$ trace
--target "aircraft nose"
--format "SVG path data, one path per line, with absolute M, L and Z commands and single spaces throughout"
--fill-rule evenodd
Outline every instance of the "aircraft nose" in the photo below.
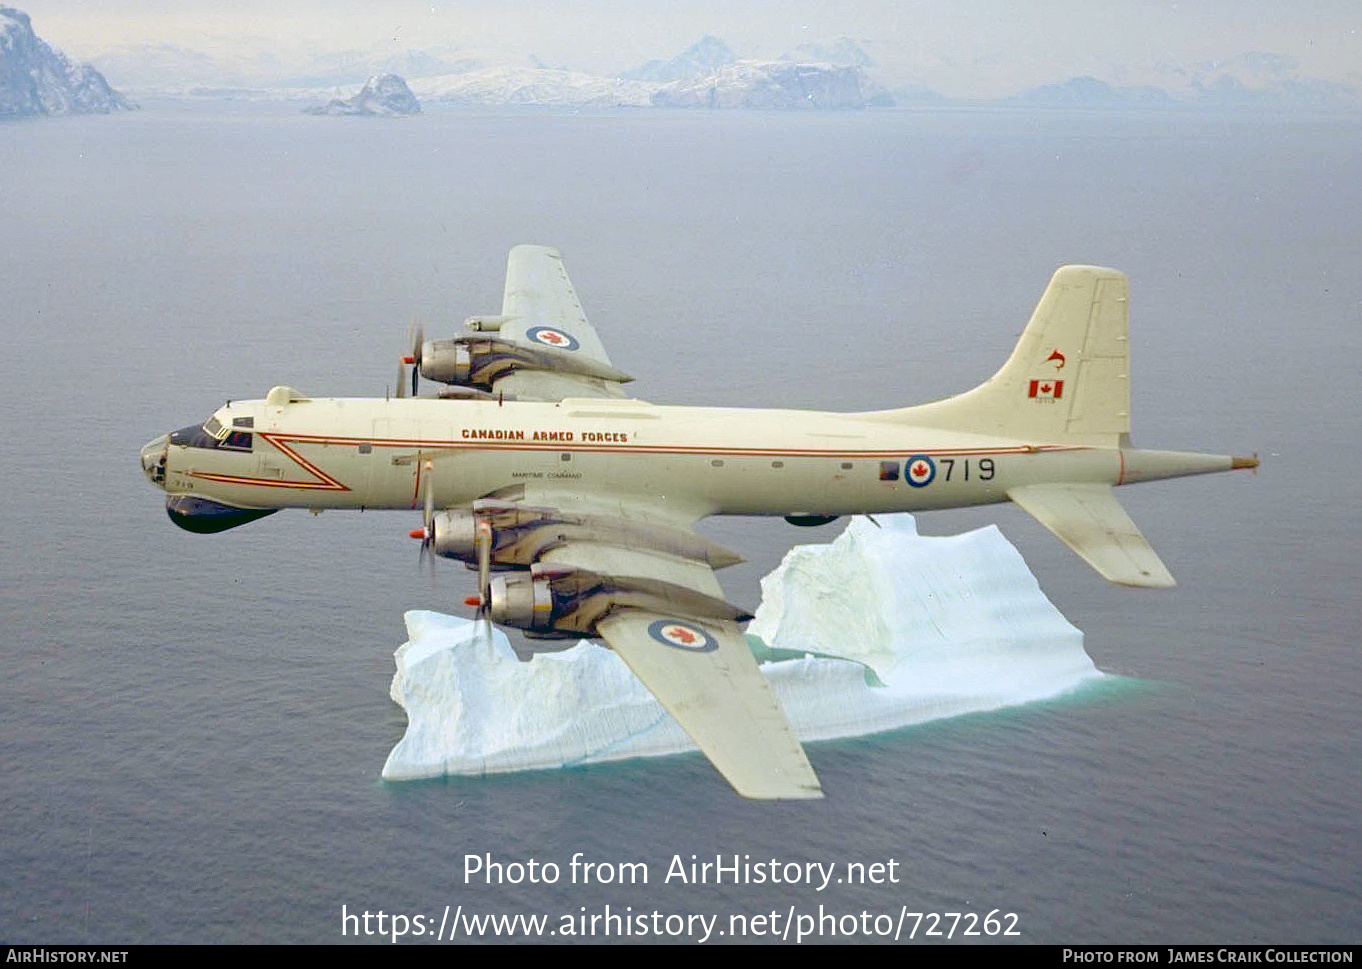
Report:
M 148 479 L 152 484 L 158 487 L 164 487 L 165 473 L 169 436 L 162 435 L 143 446 L 140 453 L 142 468 Z

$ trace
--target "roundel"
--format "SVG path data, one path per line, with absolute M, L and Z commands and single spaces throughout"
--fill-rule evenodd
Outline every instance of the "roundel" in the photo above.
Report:
M 714 637 L 704 630 L 692 624 L 670 619 L 662 619 L 652 622 L 648 627 L 648 634 L 656 640 L 671 647 L 694 652 L 710 652 L 718 649 L 718 644 Z
M 904 478 L 912 487 L 925 487 L 933 481 L 936 473 L 936 466 L 930 457 L 923 455 L 915 455 L 905 460 Z
M 550 326 L 537 326 L 529 329 L 526 334 L 529 339 L 554 348 L 567 351 L 576 351 L 580 346 L 579 341 L 565 331 Z

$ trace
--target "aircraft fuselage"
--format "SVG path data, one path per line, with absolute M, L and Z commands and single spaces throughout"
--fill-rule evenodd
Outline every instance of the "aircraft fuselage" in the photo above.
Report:
M 1040 443 L 933 429 L 878 415 L 779 410 L 658 406 L 635 400 L 572 399 L 556 403 L 411 399 L 296 399 L 232 401 L 213 415 L 220 427 L 231 428 L 237 445 L 158 439 L 143 449 L 143 468 L 169 495 L 188 495 L 243 509 L 315 508 L 400 509 L 421 507 L 425 487 L 432 487 L 440 507 L 466 502 L 514 483 L 537 483 L 561 493 L 644 495 L 688 515 L 837 515 L 925 510 L 1006 501 L 1009 488 L 1055 480 L 1109 485 L 1228 469 L 1231 458 L 1143 451 L 1126 447 Z

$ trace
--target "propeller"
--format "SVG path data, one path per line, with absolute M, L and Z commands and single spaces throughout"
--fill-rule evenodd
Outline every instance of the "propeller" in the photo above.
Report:
M 423 563 L 429 557 L 431 573 L 433 577 L 435 556 L 431 552 L 434 540 L 434 505 L 433 482 L 433 461 L 425 460 L 423 470 L 425 474 L 423 518 L 423 528 L 409 532 L 410 538 L 421 540 L 420 559 Z
M 423 325 L 416 324 L 408 330 L 412 343 L 412 352 L 404 361 L 412 366 L 411 377 L 411 396 L 416 397 L 422 362 L 422 354 L 424 342 L 424 334 Z
M 474 522 L 474 543 L 477 556 L 477 583 L 478 593 L 466 597 L 464 601 L 466 605 L 477 606 L 480 618 L 490 606 L 490 564 L 493 534 L 490 523 L 484 518 L 479 517 Z
M 492 549 L 494 536 L 491 523 L 486 517 L 479 515 L 474 518 L 474 543 L 477 560 L 477 593 L 465 597 L 464 604 L 476 607 L 475 620 L 483 623 L 483 639 L 489 643 L 491 638 L 491 624 L 488 615 L 490 608 L 490 578 Z M 423 464 L 425 479 L 423 487 L 423 527 L 409 532 L 410 537 L 421 542 L 420 557 L 423 562 L 429 556 L 432 577 L 434 573 L 434 559 L 433 546 L 435 538 L 433 462 L 428 458 Z
M 475 622 L 481 625 L 481 638 L 484 648 L 491 650 L 492 630 L 489 616 L 490 608 L 490 568 L 493 534 L 490 522 L 486 518 L 477 517 L 474 526 L 474 541 L 477 557 L 478 581 L 477 579 L 478 593 L 465 597 L 464 604 L 476 607 Z
M 395 395 L 399 398 L 413 397 L 417 395 L 424 339 L 423 327 L 419 324 L 411 324 L 408 329 L 408 338 L 412 343 L 412 350 L 399 357 L 399 368 Z M 408 367 L 411 367 L 410 378 L 410 391 L 408 391 Z

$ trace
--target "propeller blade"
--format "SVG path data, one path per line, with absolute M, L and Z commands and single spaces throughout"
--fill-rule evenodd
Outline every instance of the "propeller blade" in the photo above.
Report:
M 412 351 L 407 360 L 412 364 L 411 381 L 411 396 L 415 397 L 418 392 L 418 384 L 422 363 L 422 355 L 424 340 L 423 326 L 416 324 L 409 328 L 409 336 L 412 342 Z
M 479 616 L 484 617 L 490 606 L 490 563 L 493 532 L 490 524 L 484 517 L 476 519 L 475 530 L 475 544 L 477 553 L 479 602 L 478 607 Z
M 425 466 L 426 477 L 423 516 L 423 525 L 433 534 L 434 499 L 433 490 L 433 462 L 427 459 Z
M 433 461 L 427 460 L 424 464 L 425 481 L 424 486 L 423 531 L 424 537 L 421 550 L 422 558 L 429 558 L 431 574 L 433 579 L 435 564 L 435 555 L 429 551 L 433 548 L 434 536 L 434 504 Z
M 435 535 L 434 526 L 434 497 L 433 464 L 429 459 L 423 463 L 422 470 L 426 476 L 422 486 L 424 498 L 422 528 L 409 531 L 410 538 L 421 540 L 419 560 L 423 565 L 429 554 L 432 581 L 434 576 L 434 555 L 431 551 L 433 547 Z
M 490 524 L 484 519 L 479 519 L 476 526 L 475 541 L 478 558 L 478 581 L 480 592 L 484 592 L 489 582 L 490 570 L 490 561 L 492 538 L 492 530 Z

